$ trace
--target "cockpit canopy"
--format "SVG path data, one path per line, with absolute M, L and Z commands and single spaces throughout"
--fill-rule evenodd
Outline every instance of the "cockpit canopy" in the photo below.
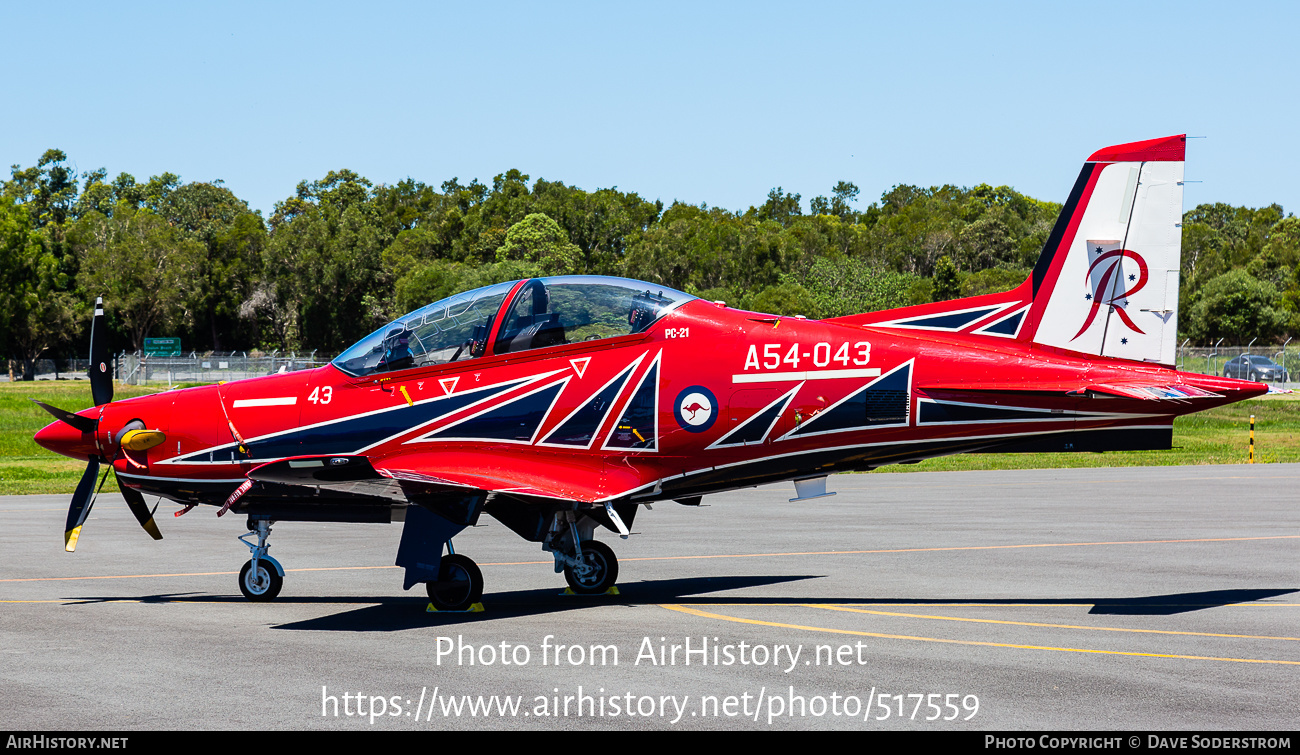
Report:
M 468 291 L 428 305 L 386 325 L 355 344 L 332 362 L 337 368 L 353 376 L 447 363 L 576 342 L 591 341 L 643 332 L 671 310 L 696 297 L 665 287 L 628 279 L 597 276 L 560 276 L 507 282 Z

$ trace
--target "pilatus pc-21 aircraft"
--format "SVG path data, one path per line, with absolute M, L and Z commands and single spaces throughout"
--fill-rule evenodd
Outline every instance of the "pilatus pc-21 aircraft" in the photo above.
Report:
M 486 514 L 551 554 L 575 593 L 602 593 L 616 583 L 616 555 L 593 535 L 600 528 L 626 536 L 642 506 L 666 500 L 696 506 L 704 494 L 793 480 L 799 501 L 824 496 L 827 475 L 969 451 L 1092 451 L 1169 448 L 1174 417 L 1265 393 L 1262 384 L 1174 370 L 1185 137 L 1177 136 L 1104 148 L 1087 159 L 1029 280 L 1010 292 L 818 321 L 738 310 L 651 283 L 592 276 L 537 278 L 492 285 L 430 304 L 372 333 L 325 367 L 112 402 L 98 306 L 91 337 L 93 408 L 75 414 L 46 406 L 58 419 L 35 435 L 42 447 L 89 462 L 68 513 L 65 550 L 72 551 L 91 506 L 99 466 L 111 465 L 128 504 L 149 534 L 160 537 L 144 495 L 160 496 L 188 507 L 204 504 L 247 518 L 251 555 L 238 584 L 250 600 L 272 600 L 281 589 L 284 569 L 266 550 L 274 521 L 405 522 L 396 561 L 405 569 L 405 588 L 423 581 L 437 609 L 465 609 L 480 600 L 484 581 L 474 562 L 451 549 L 451 538 Z

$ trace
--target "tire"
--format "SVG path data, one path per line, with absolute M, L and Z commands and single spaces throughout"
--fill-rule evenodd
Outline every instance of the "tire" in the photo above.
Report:
M 241 568 L 238 580 L 241 592 L 248 600 L 256 602 L 268 602 L 274 600 L 280 592 L 283 585 L 283 578 L 269 561 L 263 559 L 259 559 L 256 576 L 252 572 L 253 563 L 251 559 Z
M 618 563 L 613 550 L 599 541 L 590 540 L 581 542 L 582 559 L 591 569 L 582 575 L 577 575 L 572 567 L 566 565 L 564 572 L 566 580 L 573 592 L 580 594 L 599 594 L 604 593 L 615 584 L 618 574 Z
M 1253 382 L 1259 382 L 1259 377 L 1258 373 L 1252 372 L 1249 375 L 1249 380 Z
M 440 611 L 465 611 L 481 600 L 484 584 L 481 571 L 474 561 L 460 554 L 449 554 L 442 557 L 439 568 L 439 577 L 437 581 L 426 583 L 426 591 L 433 606 Z

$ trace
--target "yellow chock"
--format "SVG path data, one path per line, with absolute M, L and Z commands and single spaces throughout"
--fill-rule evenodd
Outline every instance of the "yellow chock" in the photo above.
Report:
M 441 611 L 435 607 L 432 603 L 429 603 L 426 610 L 427 613 L 443 612 L 454 613 L 471 613 L 484 612 L 485 610 L 482 603 L 473 603 L 468 609 L 461 611 Z
M 600 595 L 617 596 L 621 594 L 616 586 L 612 586 Z M 559 595 L 564 596 L 578 596 L 579 594 L 574 592 L 572 588 L 566 587 L 564 591 Z M 593 597 L 589 595 L 585 595 L 582 597 Z

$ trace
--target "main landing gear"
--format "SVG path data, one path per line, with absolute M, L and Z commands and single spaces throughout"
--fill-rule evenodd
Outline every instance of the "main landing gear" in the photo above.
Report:
M 550 528 L 542 539 L 543 550 L 553 554 L 556 574 L 562 572 L 572 593 L 584 595 L 608 594 L 616 583 L 619 570 L 617 558 L 610 547 L 594 539 L 596 520 L 573 509 L 554 512 Z M 484 587 L 483 573 L 471 558 L 457 554 L 447 538 L 447 554 L 441 557 L 436 580 L 425 582 L 427 595 L 433 607 L 440 611 L 468 611 L 481 601 Z M 283 586 L 285 572 L 279 562 L 268 554 L 268 541 L 273 523 L 270 519 L 249 517 L 247 524 L 249 531 L 238 538 L 251 551 L 251 558 L 240 570 L 238 582 L 241 593 L 250 601 L 269 602 L 278 596 Z M 407 585 L 412 586 L 428 575 L 427 571 Z M 627 529 L 620 520 L 615 521 L 624 534 Z
M 426 590 L 431 603 L 438 611 L 465 611 L 470 609 L 481 600 L 484 584 L 482 573 L 474 561 L 465 556 L 455 553 L 448 540 L 449 553 L 441 558 L 437 581 L 426 582 Z
M 267 555 L 267 540 L 271 531 L 271 522 L 265 519 L 255 520 L 250 518 L 248 522 L 249 532 L 237 538 L 251 549 L 252 557 L 241 569 L 238 580 L 241 592 L 248 600 L 258 602 L 268 602 L 277 597 L 283 585 L 284 569 L 275 559 Z M 246 539 L 255 535 L 259 538 L 255 546 Z
M 570 589 L 577 594 L 592 595 L 606 593 L 614 586 L 618 575 L 618 562 L 612 549 L 593 538 L 595 523 L 591 518 L 580 516 L 573 510 L 556 511 L 550 530 L 543 544 L 543 549 L 553 554 L 556 572 L 563 572 Z

